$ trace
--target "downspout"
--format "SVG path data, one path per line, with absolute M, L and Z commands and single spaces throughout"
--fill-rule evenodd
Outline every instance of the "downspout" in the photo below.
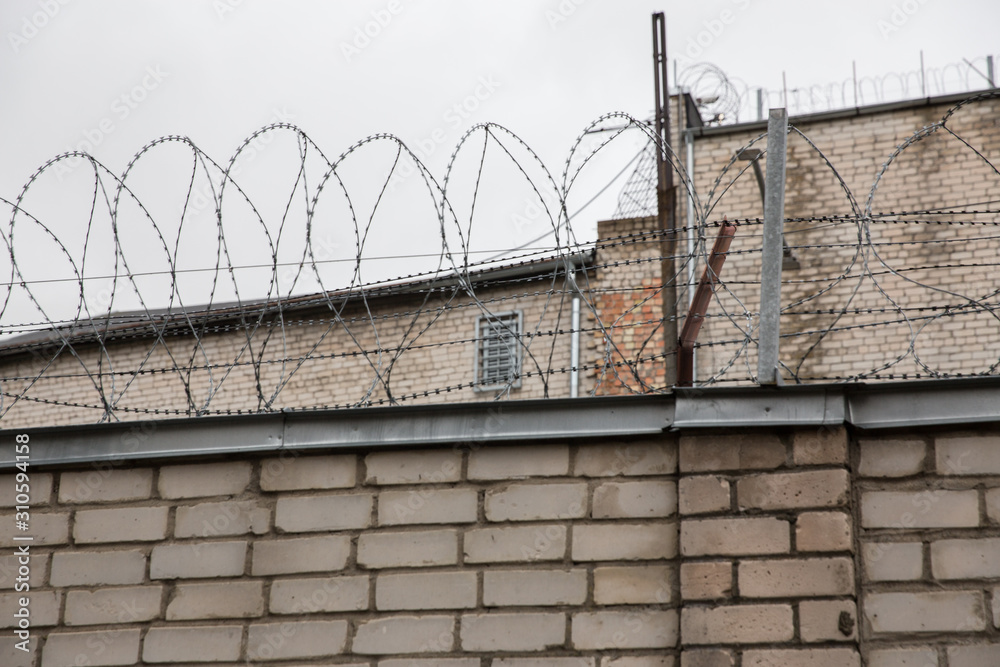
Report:
M 689 309 L 695 297 L 696 281 L 696 257 L 695 255 L 697 226 L 695 220 L 693 192 L 694 165 L 693 130 L 689 129 L 684 132 L 684 138 L 686 150 L 686 162 L 685 167 L 689 181 L 688 189 L 686 222 L 687 228 L 687 250 L 688 262 L 687 271 L 688 293 L 688 303 Z M 696 350 L 692 350 L 691 365 L 691 378 L 692 386 L 696 382 L 697 354 Z
M 571 271 L 568 275 L 568 279 L 573 289 L 572 309 L 571 320 L 571 345 L 570 378 L 570 398 L 578 398 L 579 374 L 580 336 L 580 299 L 579 290 L 576 283 L 575 271 Z

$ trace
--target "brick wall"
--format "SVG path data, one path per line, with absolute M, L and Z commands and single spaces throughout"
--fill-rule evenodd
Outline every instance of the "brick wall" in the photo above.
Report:
M 136 467 L 120 461 L 33 474 L 31 612 L 36 644 L 30 662 L 12 648 L 17 564 L 11 532 L 4 528 L 0 552 L 0 664 L 20 666 L 175 664 L 363 665 L 367 667 L 861 667 L 994 667 L 1000 663 L 1000 429 L 903 429 L 882 435 L 836 427 L 707 432 L 693 429 L 662 437 L 325 454 L 285 452 L 279 458 L 236 457 L 226 461 L 152 463 Z M 13 477 L 0 477 L 4 508 L 13 506 Z M 14 525 L 10 508 L 0 513 L 0 525 Z

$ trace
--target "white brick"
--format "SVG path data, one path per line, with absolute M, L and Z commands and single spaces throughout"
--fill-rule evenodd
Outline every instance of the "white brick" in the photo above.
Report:
M 139 584 L 145 579 L 146 559 L 142 551 L 132 550 L 120 551 L 90 552 L 61 552 L 53 555 L 50 583 L 53 587 Z
M 574 474 L 578 476 L 599 477 L 662 475 L 674 474 L 677 470 L 677 446 L 675 442 L 643 442 L 626 442 L 610 445 L 581 445 L 578 449 L 574 467 Z
M 59 502 L 65 504 L 98 503 L 149 499 L 152 491 L 152 469 L 110 469 L 102 467 L 97 470 L 61 473 L 58 497 Z
M 885 542 L 862 543 L 861 551 L 866 574 L 869 581 L 901 581 L 921 579 L 923 574 L 923 544 L 918 542 L 899 543 Z
M 379 494 L 378 503 L 379 524 L 385 526 L 412 524 L 474 523 L 477 519 L 478 505 L 478 492 L 471 488 L 444 489 L 431 487 L 402 491 L 383 491 Z
M 861 658 L 854 648 L 818 648 L 816 649 L 799 649 L 749 650 L 743 653 L 743 667 L 861 667 Z
M 949 667 L 996 667 L 1000 662 L 1000 644 L 994 643 L 988 645 L 950 646 L 947 650 Z
M 586 514 L 587 504 L 587 487 L 585 483 L 536 483 L 534 484 L 513 484 L 502 488 L 487 490 L 485 498 L 485 514 L 488 521 L 525 521 L 580 518 Z
M 686 606 L 681 613 L 681 641 L 686 645 L 722 644 L 737 643 L 773 643 L 790 641 L 794 636 L 793 613 L 791 606 L 786 604 L 756 605 L 741 604 L 733 606 L 703 607 Z
M 447 572 L 391 574 L 380 574 L 376 581 L 376 609 L 381 610 L 427 610 L 475 608 L 477 596 L 477 576 L 474 571 L 467 572 Z
M 105 629 L 105 630 L 82 632 L 53 632 L 48 635 L 42 654 L 42 667 L 64 667 L 70 665 L 112 666 L 133 665 L 138 664 L 140 635 L 140 629 Z
M 244 492 L 248 487 L 252 470 L 250 462 L 232 462 L 170 466 L 166 466 L 160 469 L 158 485 L 160 496 L 171 499 L 228 495 L 238 495 Z
M 379 655 L 409 653 L 437 653 L 450 652 L 454 644 L 454 619 L 449 616 L 395 616 L 360 622 L 353 643 L 353 653 L 364 655 Z
M 164 539 L 167 533 L 168 507 L 144 507 L 113 509 L 81 510 L 76 512 L 73 532 L 75 542 L 82 544 L 89 543 L 147 541 L 158 541 Z
M 986 491 L 986 497 L 987 515 L 990 521 L 995 524 L 1000 524 L 1000 488 L 993 488 Z
M 273 582 L 270 594 L 270 612 L 278 614 L 298 614 L 324 612 L 359 611 L 369 608 L 369 576 L 343 576 L 302 579 L 280 579 Z
M 567 544 L 567 532 L 565 526 L 551 524 L 477 529 L 467 530 L 464 537 L 464 557 L 466 563 L 510 562 L 544 560 L 561 560 L 565 557 Z
M 737 500 L 740 509 L 753 508 L 770 510 L 794 508 L 845 506 L 849 496 L 850 482 L 847 470 L 809 470 L 804 472 L 776 473 L 745 476 L 737 482 Z
M 251 624 L 248 631 L 247 654 L 251 662 L 256 661 L 325 657 L 342 653 L 346 645 L 348 626 L 347 620 L 299 620 L 293 623 L 285 622 Z
M 265 459 L 261 463 L 261 471 L 260 486 L 263 491 L 287 491 L 292 490 L 349 488 L 355 486 L 356 480 L 357 461 L 354 454 L 324 456 L 295 456 L 287 455 L 282 458 Z
M 53 485 L 53 474 L 36 472 L 29 469 L 29 479 L 28 483 L 29 504 L 32 508 L 50 504 Z M 11 508 L 15 506 L 18 493 L 16 478 L 16 474 L 5 474 L 0 476 L 0 508 Z
M 483 604 L 488 607 L 499 606 L 535 606 L 582 605 L 587 599 L 587 571 L 580 568 L 568 571 L 535 569 L 536 570 L 486 570 L 483 576 Z
M 166 610 L 166 621 L 202 619 L 247 618 L 260 616 L 263 612 L 263 583 L 259 581 L 235 581 L 187 584 L 177 584 L 174 594 Z
M 366 481 L 370 484 L 384 485 L 403 484 L 456 482 L 461 478 L 462 454 L 459 450 L 428 450 L 396 451 L 370 453 L 364 458 L 367 472 Z
M 917 474 L 923 471 L 927 448 L 926 444 L 923 440 L 915 439 L 894 439 L 886 440 L 860 440 L 861 457 L 859 471 L 862 476 L 869 477 L 881 477 L 898 478 Z
M 940 540 L 931 543 L 931 565 L 934 578 L 941 580 L 955 579 L 994 578 L 1000 577 L 1000 537 L 989 539 L 960 539 Z
M 803 641 L 810 643 L 832 641 L 847 641 L 855 639 L 857 631 L 857 621 L 858 617 L 856 605 L 853 600 L 803 600 L 799 605 L 799 613 L 800 635 Z M 840 620 L 843 614 L 847 614 L 851 621 L 851 632 L 845 635 L 841 630 Z
M 578 525 L 574 527 L 571 554 L 574 561 L 647 560 L 671 558 L 677 556 L 677 524 L 659 522 L 651 524 L 602 524 Z
M 50 558 L 48 554 L 31 553 L 28 566 L 19 564 L 19 556 L 13 554 L 0 557 L 0 590 L 14 589 L 19 582 L 17 580 L 21 575 L 18 568 L 23 567 L 29 569 L 28 582 L 32 589 L 40 588 L 45 580 Z
M 598 519 L 603 518 L 651 518 L 673 516 L 677 511 L 677 484 L 672 481 L 632 481 L 630 482 L 608 482 L 600 485 L 595 489 L 593 499 L 593 517 Z
M 29 601 L 28 606 L 30 617 L 31 627 L 37 627 L 54 626 L 59 624 L 61 594 L 56 591 L 38 591 L 33 590 L 26 596 L 24 592 L 0 593 L 0 628 L 9 628 L 17 626 L 19 618 L 14 615 L 20 612 L 21 606 L 20 602 L 22 598 L 27 597 Z
M 682 515 L 699 514 L 729 510 L 731 503 L 730 482 L 722 477 L 710 475 L 708 476 L 687 476 L 680 479 L 678 486 L 679 509 Z
M 944 475 L 1000 475 L 1000 436 L 995 435 L 980 436 L 936 437 L 936 457 L 937 471 Z
M 159 627 L 149 628 L 143 643 L 143 661 L 152 663 L 171 662 L 211 662 L 234 661 L 239 660 L 242 640 L 242 626 Z
M 491 667 L 595 667 L 596 663 L 594 658 L 580 657 L 548 657 L 544 658 L 496 658 L 492 660 Z M 473 667 L 479 667 L 478 661 Z
M 238 542 L 209 542 L 171 545 L 159 545 L 153 548 L 150 560 L 150 579 L 204 578 L 209 577 L 233 577 L 243 575 L 248 542 Z
M 614 566 L 594 568 L 594 602 L 598 605 L 639 604 L 667 604 L 674 601 L 676 585 L 674 581 L 675 569 L 671 566 Z
M 0 532 L 0 548 L 10 548 L 24 545 L 24 541 L 14 539 L 25 534 L 34 537 L 30 544 L 34 547 L 45 545 L 56 545 L 67 544 L 69 540 L 69 514 L 39 513 L 29 510 L 29 531 L 22 533 L 13 529 L 16 513 L 0 514 L 0 526 L 8 526 L 12 528 Z
M 468 472 L 468 479 L 475 480 L 519 479 L 533 477 L 561 476 L 569 473 L 569 449 L 567 445 L 534 445 L 532 446 L 495 446 L 485 447 L 470 453 Z
M 467 614 L 461 617 L 461 648 L 466 651 L 539 651 L 554 647 L 562 647 L 565 641 L 566 620 L 564 614 L 550 613 L 522 613 Z
M 252 501 L 227 501 L 203 503 L 192 506 L 177 507 L 174 532 L 176 537 L 203 537 L 240 535 L 249 533 L 264 534 L 270 530 L 270 509 L 259 505 Z
M 344 569 L 351 552 L 351 542 L 350 537 L 342 535 L 320 536 L 302 538 L 255 541 L 253 547 L 252 572 L 253 576 L 265 576 L 279 574 L 334 571 Z
M 877 649 L 870 651 L 868 658 L 868 667 L 938 667 L 937 650 L 926 648 L 905 649 L 899 648 L 891 648 L 889 649 Z
M 678 639 L 678 614 L 676 610 L 653 611 L 647 610 L 631 610 L 627 611 L 607 611 L 587 612 L 574 614 L 572 620 L 572 643 L 575 648 L 583 650 L 657 648 L 670 648 L 676 646 Z
M 90 625 L 145 622 L 159 617 L 163 591 L 163 586 L 138 586 L 134 587 L 109 588 L 93 591 L 72 590 L 66 593 L 65 625 Z
M 795 597 L 811 597 L 849 595 L 854 593 L 854 583 L 853 560 L 846 558 L 810 558 L 806 559 L 743 561 L 738 564 L 738 578 L 740 595 L 749 598 Z
M 960 591 L 942 592 L 919 592 L 867 593 L 863 609 L 866 618 L 874 633 L 966 632 L 981 631 L 986 627 L 984 600 L 982 592 Z
M 866 528 L 926 528 L 975 527 L 979 525 L 979 506 L 978 493 L 974 491 L 925 490 L 917 492 L 895 491 L 867 491 L 862 493 L 861 502 L 862 525 Z
M 790 527 L 787 521 L 769 517 L 746 517 L 748 518 L 688 520 L 681 522 L 680 531 L 680 541 L 681 553 L 686 556 L 745 555 L 785 553 L 790 552 Z
M 330 495 L 295 497 L 280 497 L 277 502 L 275 513 L 275 529 L 284 532 L 318 532 L 359 529 L 368 527 L 371 522 L 373 499 L 372 494 L 353 494 L 349 495 L 335 494 Z
M 392 533 L 363 533 L 358 540 L 358 552 L 357 561 L 359 566 L 370 569 L 394 567 L 422 567 L 438 565 L 452 565 L 458 563 L 458 545 L 457 532 L 453 530 L 429 530 Z
M 802 512 L 796 519 L 796 552 L 821 551 L 848 551 L 853 550 L 853 541 L 852 522 L 850 516 L 843 512 Z

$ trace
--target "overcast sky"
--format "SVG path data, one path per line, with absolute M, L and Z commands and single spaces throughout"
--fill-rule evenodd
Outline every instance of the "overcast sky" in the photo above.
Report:
M 781 89 L 784 71 L 789 89 L 848 79 L 855 60 L 860 77 L 919 70 L 921 49 L 928 69 L 999 55 L 1000 3 L 990 0 L 846 0 L 820 3 L 791 0 L 729 0 L 694 2 L 631 0 L 377 0 L 369 3 L 302 0 L 4 0 L 0 5 L 0 78 L 4 122 L 0 126 L 0 196 L 13 200 L 36 167 L 61 152 L 84 148 L 118 175 L 141 146 L 164 134 L 186 135 L 218 162 L 225 163 L 248 134 L 271 122 L 290 122 L 304 129 L 330 159 L 353 143 L 375 133 L 394 133 L 424 157 L 434 176 L 440 180 L 455 143 L 475 122 L 494 121 L 517 133 L 558 174 L 571 145 L 585 125 L 603 113 L 618 110 L 648 119 L 652 106 L 650 14 L 664 10 L 668 27 L 668 55 L 682 70 L 695 61 L 709 61 L 751 88 Z M 60 238 L 71 239 L 86 201 L 72 187 L 74 175 L 46 179 L 30 202 Z M 509 247 L 534 237 L 539 228 L 517 223 L 528 201 L 521 192 L 493 192 L 497 217 L 481 237 L 484 251 Z M 423 237 L 433 237 L 433 222 L 400 218 L 398 205 L 378 222 L 379 253 L 415 251 L 410 229 L 423 224 Z M 624 166 L 642 142 L 625 136 L 582 184 L 570 209 L 582 204 Z M 295 175 L 294 144 L 261 152 L 254 165 L 259 198 L 268 199 L 268 183 Z M 191 163 L 166 157 L 146 168 L 148 198 L 157 198 L 157 184 L 190 179 Z M 576 221 L 579 234 L 592 237 L 595 221 L 612 214 L 618 184 Z M 361 162 L 354 176 L 360 184 L 372 180 Z M 350 254 L 353 238 L 333 253 Z M 167 202 L 163 211 L 177 210 L 177 202 Z

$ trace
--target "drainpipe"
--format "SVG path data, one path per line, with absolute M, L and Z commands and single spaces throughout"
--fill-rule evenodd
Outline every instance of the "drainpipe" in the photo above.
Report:
M 580 301 L 579 290 L 576 283 L 575 275 L 575 271 L 571 271 L 568 276 L 568 280 L 571 284 L 574 292 L 572 303 L 571 326 L 570 398 L 578 398 L 579 373 L 580 339 Z
M 693 131 L 688 129 L 684 134 L 686 153 L 686 163 L 685 167 L 690 182 L 687 200 L 687 208 L 686 223 L 688 228 L 687 233 L 687 247 L 688 265 L 687 269 L 688 295 L 688 302 L 689 308 L 694 299 L 696 286 L 696 259 L 695 255 L 696 241 L 696 230 L 693 193 L 694 163 Z M 697 366 L 696 351 L 692 350 L 691 364 L 692 368 L 692 386 L 696 379 L 696 370 Z

